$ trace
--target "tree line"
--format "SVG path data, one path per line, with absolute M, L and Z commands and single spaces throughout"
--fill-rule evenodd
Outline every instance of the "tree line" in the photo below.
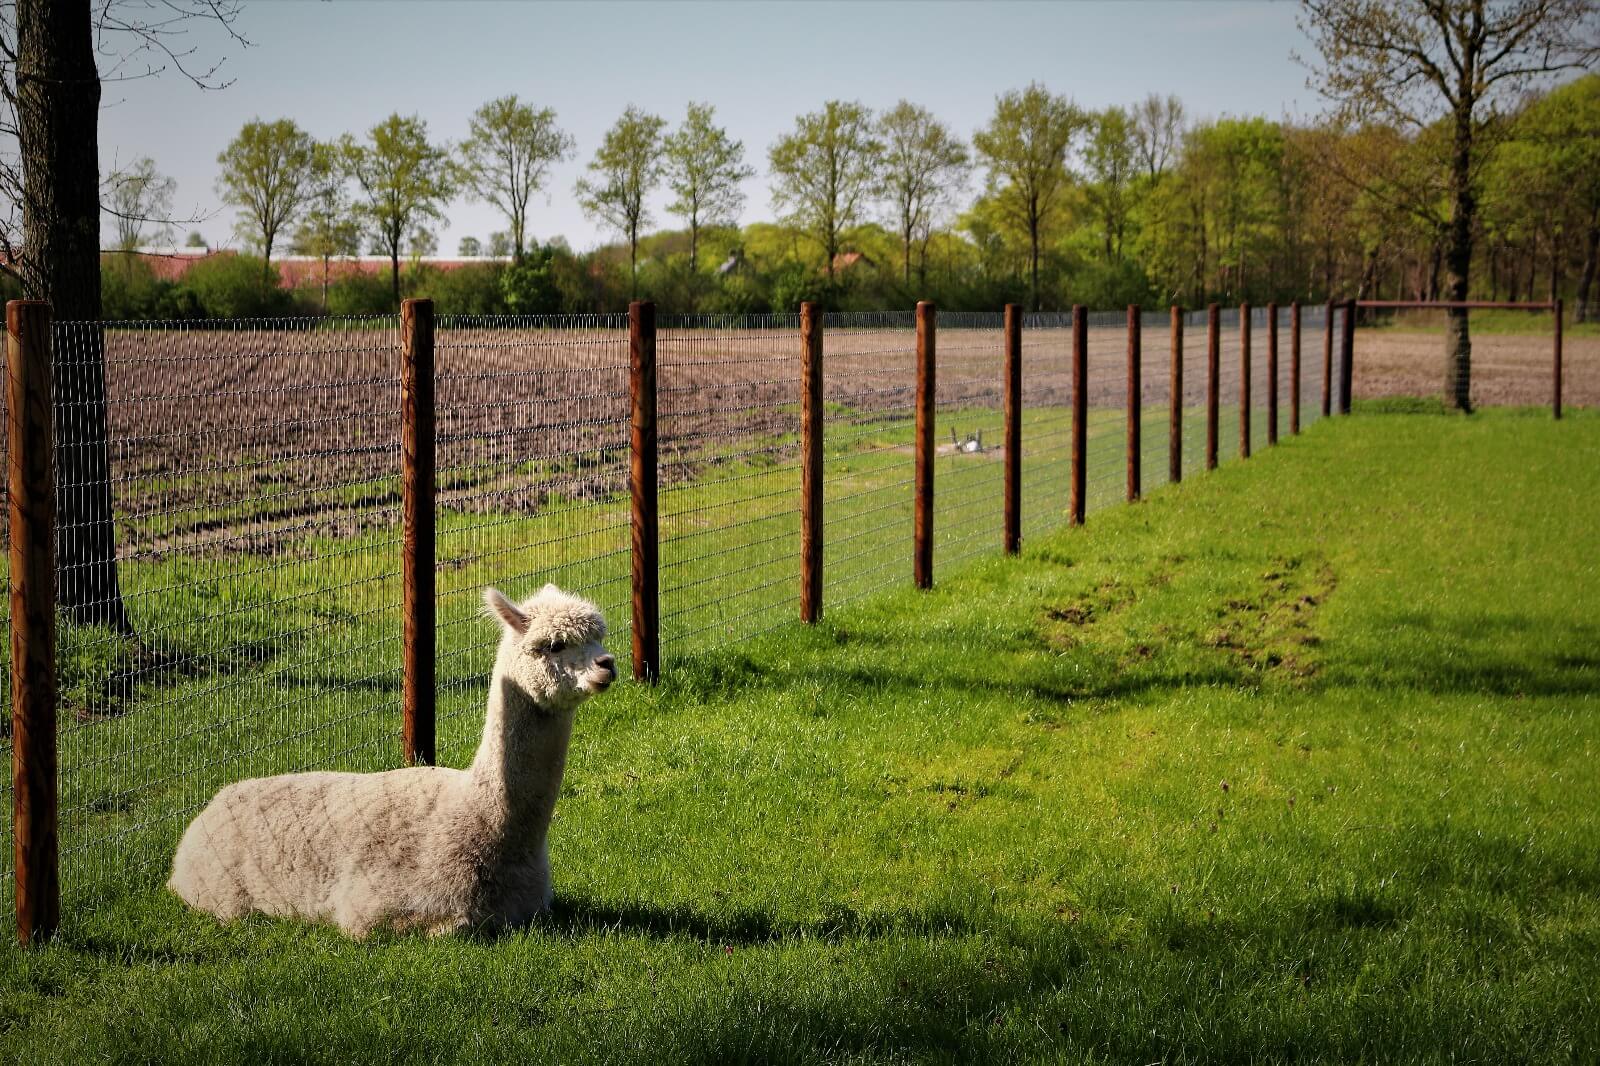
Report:
M 183 299 L 128 270 L 108 282 L 108 299 L 130 314 L 251 313 L 255 303 L 294 300 L 276 291 L 270 257 L 283 247 L 328 261 L 366 249 L 389 256 L 389 283 L 351 277 L 302 299 L 309 309 L 384 311 L 409 292 L 433 294 L 445 311 L 607 312 L 642 294 L 673 310 L 748 312 L 791 308 L 803 298 L 842 308 L 898 307 L 919 296 L 953 308 L 1148 304 L 1363 298 L 1443 298 L 1451 223 L 1449 118 L 1421 124 L 1228 117 L 1193 121 L 1179 98 L 1153 95 L 1131 106 L 1089 110 L 1037 83 L 999 96 L 989 122 L 965 139 L 926 109 L 904 99 L 879 113 L 853 101 L 828 101 L 771 144 L 765 161 L 777 222 L 737 225 L 753 168 L 708 104 L 691 103 L 678 125 L 632 106 L 606 131 L 573 195 L 588 214 L 616 233 L 617 242 L 586 253 L 533 240 L 535 197 L 549 192 L 552 166 L 573 157 L 575 142 L 551 111 L 509 95 L 478 108 L 460 144 L 437 143 L 420 117 L 392 115 L 362 135 L 320 144 L 290 119 L 248 122 L 218 156 L 217 192 L 238 214 L 240 236 L 255 258 L 201 270 Z M 1473 297 L 1593 300 L 1600 241 L 1600 77 L 1590 75 L 1524 98 L 1485 125 L 1472 179 L 1477 197 Z M 455 196 L 490 203 L 506 223 L 485 241 L 465 237 L 458 251 L 510 259 L 444 275 L 417 261 L 438 248 L 433 234 Z M 172 187 L 146 158 L 112 181 L 120 246 L 135 247 L 170 204 Z M 651 197 L 664 187 L 677 226 L 655 229 Z

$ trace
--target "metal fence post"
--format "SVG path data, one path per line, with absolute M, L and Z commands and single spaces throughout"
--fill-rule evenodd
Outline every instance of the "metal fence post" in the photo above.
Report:
M 403 628 L 402 737 L 404 758 L 408 765 L 436 763 L 435 474 L 436 470 L 434 308 L 430 299 L 406 299 L 401 304 L 402 488 L 402 622 Z
M 1267 315 L 1268 344 L 1267 441 L 1269 446 L 1276 444 L 1278 439 L 1279 404 L 1278 392 L 1279 388 L 1278 304 L 1269 301 Z
M 655 307 L 652 301 L 634 301 L 629 304 L 630 398 L 630 444 L 632 645 L 634 679 L 651 682 L 658 680 L 660 665 L 659 628 L 659 565 L 657 469 L 657 392 Z
M 1346 415 L 1351 412 L 1353 376 L 1353 338 L 1354 334 L 1356 301 L 1352 299 L 1345 301 L 1343 312 L 1343 333 L 1341 345 L 1341 365 L 1340 370 L 1341 382 L 1340 413 Z
M 1218 304 L 1212 302 L 1208 307 L 1207 352 L 1207 423 L 1206 470 L 1214 470 L 1218 463 L 1219 439 L 1220 355 L 1220 309 Z
M 1004 310 L 1004 493 L 1003 540 L 1005 553 L 1015 555 L 1020 551 L 1021 529 L 1021 453 L 1022 449 L 1021 346 L 1022 316 L 1020 304 L 1006 304 Z
M 1240 305 L 1240 384 L 1239 399 L 1240 403 L 1239 452 L 1241 458 L 1248 458 L 1251 453 L 1251 307 L 1247 302 Z
M 52 311 L 48 301 L 19 300 L 7 302 L 7 386 L 9 458 L 9 584 L 10 588 L 13 812 L 13 841 L 16 915 L 19 940 L 25 944 L 49 939 L 57 929 L 60 915 L 56 702 L 56 510 L 52 392 Z
M 1552 404 L 1553 417 L 1559 420 L 1562 415 L 1563 353 L 1563 301 L 1558 298 L 1554 302 L 1553 365 L 1553 381 Z
M 1290 429 L 1291 435 L 1298 435 L 1300 431 L 1301 379 L 1302 369 L 1301 328 L 1301 306 L 1298 300 L 1291 302 L 1291 358 Z
M 800 379 L 801 403 L 801 571 L 800 614 L 803 622 L 814 623 L 820 618 L 822 607 L 823 543 L 823 322 L 818 304 L 804 301 L 800 308 L 801 370 Z
M 1141 312 L 1138 305 L 1129 305 L 1127 312 L 1127 400 L 1126 455 L 1127 473 L 1126 497 L 1129 502 L 1138 500 L 1141 494 L 1142 332 Z
M 1183 313 L 1181 308 L 1175 305 L 1170 308 L 1171 363 L 1170 374 L 1169 425 L 1169 478 L 1172 483 L 1179 483 L 1182 479 L 1183 362 Z
M 1331 412 L 1331 390 L 1333 339 L 1335 316 L 1335 300 L 1330 296 L 1326 303 L 1323 345 L 1322 384 L 1321 393 L 1321 415 L 1326 418 Z
M 933 585 L 933 528 L 936 373 L 936 310 L 933 303 L 921 300 L 916 306 L 917 376 L 916 382 L 914 504 L 913 578 L 917 588 L 926 589 Z
M 1078 304 L 1073 306 L 1072 323 L 1073 366 L 1072 373 L 1073 391 L 1071 461 L 1070 520 L 1072 525 L 1083 526 L 1086 515 L 1087 380 L 1087 327 L 1085 306 Z

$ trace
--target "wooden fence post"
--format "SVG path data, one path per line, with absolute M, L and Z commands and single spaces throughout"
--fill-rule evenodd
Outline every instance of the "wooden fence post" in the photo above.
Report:
M 407 765 L 432 765 L 436 762 L 435 487 L 436 454 L 434 308 L 431 299 L 406 299 L 401 303 L 402 395 L 403 648 L 402 735 L 404 757 Z
M 1022 354 L 1021 349 L 1022 314 L 1019 304 L 1006 304 L 1004 310 L 1004 498 L 1003 537 L 1005 554 L 1019 554 L 1021 535 L 1021 458 L 1022 444 L 1021 411 Z
M 1340 370 L 1341 382 L 1340 413 L 1346 415 L 1351 413 L 1353 376 L 1353 339 L 1354 335 L 1356 300 L 1350 299 L 1345 302 L 1343 312 L 1343 335 L 1341 341 L 1341 365 Z
M 1298 435 L 1300 431 L 1301 379 L 1302 369 L 1301 328 L 1301 306 L 1298 300 L 1291 302 L 1291 353 L 1290 428 L 1291 435 Z
M 1332 357 L 1335 314 L 1335 302 L 1330 295 L 1326 303 L 1323 345 L 1322 384 L 1321 393 L 1321 415 L 1326 418 L 1331 412 Z
M 916 588 L 931 589 L 933 578 L 934 476 L 936 376 L 936 308 L 932 302 L 919 301 L 916 306 L 917 371 L 915 425 L 914 518 L 913 575 Z
M 55 566 L 56 562 L 56 494 L 53 441 L 51 305 L 45 301 L 18 300 L 7 302 L 7 398 L 9 457 L 9 580 L 11 643 L 13 842 L 16 917 L 19 940 L 25 944 L 46 940 L 57 930 L 60 914 L 57 775 Z
M 801 560 L 800 612 L 803 623 L 815 623 L 820 617 L 822 608 L 823 542 L 823 320 L 818 304 L 804 301 L 800 308 L 801 368 Z
M 1241 458 L 1248 458 L 1251 453 L 1251 307 L 1247 302 L 1240 305 L 1240 387 L 1239 396 L 1240 404 L 1239 453 Z
M 1220 309 L 1218 304 L 1212 302 L 1208 307 L 1207 356 L 1207 425 L 1206 470 L 1214 470 L 1218 463 L 1219 437 L 1220 359 Z
M 1552 401 L 1553 417 L 1559 421 L 1562 415 L 1563 353 L 1563 301 L 1559 298 L 1554 301 L 1554 313 L 1555 317 L 1553 339 L 1553 386 Z
M 1276 445 L 1278 438 L 1279 406 L 1278 309 L 1276 302 L 1269 301 L 1267 313 L 1268 344 L 1267 441 L 1269 446 Z
M 1130 304 L 1127 311 L 1127 407 L 1126 450 L 1127 478 L 1126 495 L 1128 502 L 1139 500 L 1141 493 L 1142 345 L 1142 324 L 1140 307 Z
M 632 650 L 634 679 L 653 683 L 658 679 L 660 668 L 659 625 L 659 565 L 657 467 L 657 391 L 655 305 L 649 301 L 632 301 L 629 306 L 630 397 L 630 460 L 632 592 Z
M 1182 478 L 1183 365 L 1183 313 L 1181 308 L 1175 305 L 1170 310 L 1171 355 L 1169 417 L 1169 478 L 1172 483 L 1180 483 Z
M 1073 367 L 1072 371 L 1073 389 L 1071 464 L 1070 519 L 1072 525 L 1083 526 L 1086 517 L 1087 403 L 1088 370 L 1087 365 L 1087 333 L 1086 310 L 1082 304 L 1073 306 L 1072 324 Z

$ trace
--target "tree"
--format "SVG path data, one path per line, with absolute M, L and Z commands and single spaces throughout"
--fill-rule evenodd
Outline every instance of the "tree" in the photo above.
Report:
M 176 184 L 173 179 L 157 171 L 154 161 L 148 157 L 140 157 L 126 170 L 113 173 L 107 182 L 106 212 L 112 216 L 116 233 L 116 247 L 123 252 L 132 252 L 142 244 L 161 241 L 170 230 L 169 221 Z
M 1180 99 L 1175 94 L 1165 97 L 1152 93 L 1133 109 L 1131 118 L 1133 139 L 1139 162 L 1150 178 L 1159 178 L 1165 171 L 1169 163 L 1175 160 L 1184 133 L 1185 110 Z
M 189 233 L 185 243 L 186 247 L 191 248 L 205 249 L 208 247 L 207 242 L 203 234 L 196 230 Z
M 769 150 L 769 163 L 775 182 L 771 192 L 774 206 L 795 226 L 814 237 L 825 251 L 827 276 L 831 284 L 842 232 L 859 221 L 866 201 L 877 192 L 883 145 L 875 136 L 871 111 L 857 102 L 828 101 L 823 110 L 798 116 L 794 132 L 779 139 Z
M 303 220 L 295 235 L 292 247 L 296 254 L 315 256 L 322 259 L 321 309 L 328 313 L 329 264 L 331 257 L 359 254 L 361 227 L 348 193 L 348 183 L 340 157 L 340 148 L 333 144 L 316 144 L 313 149 L 311 168 L 307 179 L 309 194 L 303 213 Z
M 1066 161 L 1068 149 L 1087 124 L 1083 113 L 1067 98 L 1049 93 L 1043 86 L 1032 82 L 1025 90 L 1008 92 L 997 98 L 995 112 L 988 126 L 974 135 L 974 144 L 988 170 L 988 188 L 1004 211 L 1013 216 L 1028 232 L 1031 303 L 1036 311 L 1041 307 L 1039 276 L 1040 248 L 1058 221 L 1071 180 Z
M 446 151 L 428 141 L 426 123 L 418 117 L 394 114 L 371 129 L 364 145 L 346 134 L 339 143 L 339 154 L 346 173 L 358 184 L 364 197 L 357 214 L 370 236 L 390 259 L 393 298 L 397 309 L 400 302 L 400 257 L 403 244 L 426 230 L 430 222 L 444 222 L 443 206 L 453 192 Z
M 637 296 L 637 253 L 640 227 L 650 221 L 644 201 L 661 177 L 662 132 L 666 125 L 665 120 L 629 104 L 621 117 L 606 134 L 588 169 L 596 174 L 597 180 L 580 179 L 575 187 L 580 204 L 588 214 L 619 230 L 630 242 L 630 296 Z
M 271 254 L 278 235 L 298 217 L 314 193 L 313 173 L 315 141 L 292 121 L 284 118 L 270 123 L 257 119 L 247 123 L 216 159 L 222 169 L 216 188 L 223 203 L 239 208 L 238 229 L 261 249 L 264 280 L 270 271 Z
M 27 297 L 51 301 L 57 321 L 96 322 L 101 316 L 100 228 L 98 123 L 102 75 L 125 79 L 152 76 L 169 66 L 202 88 L 222 88 L 214 79 L 221 63 L 202 70 L 195 65 L 195 52 L 176 43 L 192 20 L 212 20 L 230 33 L 240 7 L 234 0 L 166 0 L 159 12 L 109 1 L 96 5 L 17 0 L 0 20 L 0 92 L 4 105 L 0 135 L 16 138 L 16 153 L 0 152 L 0 199 L 21 210 L 21 244 L 14 241 L 14 215 L 0 220 L 0 242 L 6 251 L 4 270 L 21 281 Z M 57 566 L 66 579 L 58 583 L 57 601 L 80 624 L 107 624 L 124 633 L 132 633 L 118 584 L 107 443 L 103 333 L 90 327 L 70 360 L 57 362 L 57 381 L 71 389 L 75 402 L 60 406 L 57 417 Z M 97 68 L 97 57 L 108 64 L 107 72 Z
M 883 145 L 882 164 L 882 189 L 892 208 L 895 223 L 902 240 L 904 283 L 911 284 L 911 254 L 914 241 L 929 230 L 933 215 L 966 180 L 969 158 L 965 145 L 927 110 L 904 100 L 878 118 L 877 131 Z
M 463 236 L 458 243 L 458 256 L 464 258 L 476 258 L 482 255 L 482 245 L 479 239 L 473 236 Z
M 1113 107 L 1093 115 L 1090 135 L 1084 154 L 1084 165 L 1089 182 L 1085 190 L 1088 201 L 1100 223 L 1103 254 L 1107 263 L 1122 260 L 1124 239 L 1130 214 L 1138 144 L 1135 138 L 1135 125 L 1123 109 Z
M 664 175 L 668 186 L 677 197 L 667 210 L 685 218 L 689 224 L 689 268 L 692 275 L 697 270 L 700 230 L 707 225 L 732 225 L 746 201 L 740 184 L 755 174 L 754 169 L 745 164 L 743 143 L 728 137 L 726 130 L 713 124 L 714 107 L 690 102 L 683 124 L 663 141 Z
M 490 233 L 489 242 L 489 255 L 500 258 L 511 256 L 512 245 L 509 233 L 502 231 L 495 231 Z
M 459 146 L 463 158 L 459 168 L 459 183 L 471 195 L 498 208 L 509 221 L 512 253 L 519 258 L 525 253 L 527 206 L 533 193 L 544 187 L 552 165 L 570 157 L 576 142 L 556 125 L 556 114 L 551 108 L 535 109 L 511 95 L 485 103 L 471 117 L 468 138 Z
M 1336 105 L 1338 118 L 1360 120 L 1383 116 L 1420 130 L 1439 117 L 1447 117 L 1451 138 L 1449 176 L 1450 215 L 1445 247 L 1446 299 L 1464 302 L 1468 297 L 1485 129 L 1494 118 L 1497 104 L 1549 73 L 1590 64 L 1600 55 L 1594 0 L 1303 0 L 1302 28 L 1311 36 L 1322 61 L 1313 72 L 1313 84 Z M 1459 410 L 1470 410 L 1471 349 L 1467 312 L 1453 309 L 1447 320 L 1444 375 L 1445 400 Z

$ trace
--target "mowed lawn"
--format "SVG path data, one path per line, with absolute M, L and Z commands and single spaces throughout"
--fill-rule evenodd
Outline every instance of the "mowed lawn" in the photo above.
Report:
M 1277 448 L 1027 545 L 1022 559 L 982 561 L 937 579 L 933 592 L 896 591 L 675 667 L 656 690 L 625 684 L 582 711 L 552 838 L 557 910 L 531 930 L 493 940 L 344 939 L 329 929 L 257 918 L 224 928 L 151 888 L 68 915 L 60 938 L 43 950 L 0 949 L 0 1062 L 731 1061 L 1595 1061 L 1600 1040 L 1600 417 L 1487 412 L 1470 419 L 1377 412 L 1326 422 Z

